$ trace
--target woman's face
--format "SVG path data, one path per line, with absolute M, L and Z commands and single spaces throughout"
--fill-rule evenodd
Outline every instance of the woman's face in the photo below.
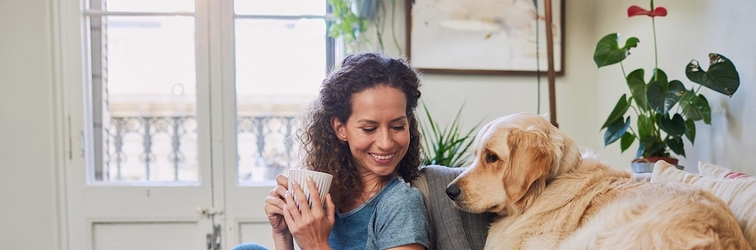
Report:
M 367 89 L 352 96 L 352 113 L 345 125 L 334 118 L 332 121 L 337 137 L 343 141 L 348 142 L 351 153 L 358 165 L 357 168 L 360 175 L 364 177 L 369 176 L 385 176 L 393 174 L 398 164 L 405 155 L 409 147 L 410 138 L 409 123 L 406 113 L 407 100 L 403 92 L 395 88 L 383 86 Z

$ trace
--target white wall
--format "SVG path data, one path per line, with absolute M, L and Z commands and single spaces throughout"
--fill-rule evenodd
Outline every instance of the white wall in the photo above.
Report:
M 0 1 L 0 168 L 3 172 L 0 176 L 0 241 L 5 249 L 58 249 L 57 185 L 57 155 L 63 150 L 58 147 L 54 122 L 56 89 L 53 84 L 50 0 L 27 0 L 23 1 Z M 756 37 L 751 26 L 750 13 L 756 11 L 756 4 L 750 0 L 688 1 L 656 0 L 657 5 L 669 7 L 670 16 L 658 19 L 659 45 L 664 54 L 659 65 L 672 77 L 684 79 L 682 68 L 692 57 L 703 61 L 707 52 L 714 51 L 725 54 L 736 63 L 741 74 L 741 89 L 731 98 L 708 95 L 714 113 L 712 127 L 699 124 L 697 144 L 687 147 L 688 157 L 681 162 L 694 172 L 697 160 L 709 161 L 756 174 L 756 167 L 747 167 L 756 157 L 755 133 L 748 129 L 756 117 L 753 102 L 756 92 L 753 86 L 756 75 L 756 50 L 750 44 Z M 618 144 L 603 148 L 599 127 L 620 95 L 626 91 L 626 85 L 617 83 L 620 74 L 617 69 L 596 69 L 591 59 L 595 41 L 607 33 L 618 31 L 641 38 L 641 46 L 650 46 L 650 38 L 642 16 L 627 20 L 624 9 L 631 4 L 646 5 L 646 0 L 628 0 L 614 1 L 586 0 L 580 3 L 567 2 L 566 75 L 557 79 L 557 108 L 560 127 L 572 136 L 578 143 L 592 148 L 615 167 L 624 168 L 633 156 L 632 152 L 620 154 Z M 450 121 L 461 103 L 467 99 L 463 126 L 470 127 L 481 119 L 491 120 L 499 116 L 515 112 L 536 112 L 536 85 L 533 77 L 433 75 L 424 75 L 423 99 L 442 123 Z M 548 109 L 546 85 L 543 78 L 542 113 Z M 397 22 L 397 34 L 404 34 L 404 18 L 399 14 Z M 388 42 L 387 52 L 397 54 Z M 641 58 L 644 54 L 639 50 L 632 56 Z M 650 63 L 627 64 L 633 68 Z
M 538 86 L 535 76 L 482 76 L 435 74 L 423 74 L 422 99 L 428 106 L 435 119 L 442 125 L 451 122 L 461 104 L 466 101 L 463 117 L 463 131 L 482 120 L 483 124 L 494 119 L 511 113 L 526 112 L 545 114 L 549 111 L 547 78 L 545 72 L 541 79 L 541 108 L 539 113 L 537 108 Z M 567 0 L 566 8 L 565 75 L 556 78 L 557 123 L 581 145 L 590 146 L 599 144 L 598 130 L 600 126 L 594 116 L 595 110 L 594 98 L 596 91 L 593 85 L 595 74 L 595 67 L 592 62 L 593 44 L 593 5 L 571 4 Z M 397 34 L 405 34 L 405 17 L 401 14 L 396 21 Z M 385 47 L 387 54 L 399 55 L 393 44 L 387 43 Z M 390 31 L 386 31 L 384 41 L 391 41 Z M 405 37 L 402 35 L 399 39 L 400 44 L 405 45 Z M 404 13 L 403 1 L 397 1 L 402 2 L 398 13 Z M 386 0 L 387 6 L 390 6 L 390 1 Z
M 0 204 L 0 244 L 2 249 L 58 249 L 57 228 L 57 211 L 56 142 L 54 134 L 54 118 L 53 83 L 50 2 L 46 0 L 27 0 L 23 1 L 0 1 Z

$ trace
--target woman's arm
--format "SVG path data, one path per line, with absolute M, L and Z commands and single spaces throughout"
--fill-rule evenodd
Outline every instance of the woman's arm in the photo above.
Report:
M 291 234 L 286 235 L 282 235 L 274 233 L 273 236 L 275 250 L 293 250 L 294 248 L 294 242 Z

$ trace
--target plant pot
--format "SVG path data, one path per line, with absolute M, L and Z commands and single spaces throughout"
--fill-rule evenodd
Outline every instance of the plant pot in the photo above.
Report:
M 633 160 L 631 164 L 632 169 L 634 173 L 649 173 L 653 172 L 653 169 L 656 162 L 660 160 L 663 160 L 673 165 L 678 169 L 683 170 L 685 166 L 678 165 L 678 159 L 667 157 L 649 157 L 647 158 L 641 158 Z
M 379 8 L 380 1 L 376 0 L 356 0 L 352 2 L 352 11 L 357 17 L 369 20 L 373 20 Z

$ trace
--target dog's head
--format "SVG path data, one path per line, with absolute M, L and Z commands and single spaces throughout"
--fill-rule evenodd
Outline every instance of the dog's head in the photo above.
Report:
M 473 146 L 475 156 L 471 166 L 450 183 L 446 191 L 455 204 L 462 209 L 472 213 L 493 212 L 502 215 L 521 213 L 542 191 L 550 180 L 574 167 L 580 161 L 580 154 L 576 145 L 572 140 L 542 117 L 534 114 L 519 113 L 499 118 L 483 126 L 476 136 Z

